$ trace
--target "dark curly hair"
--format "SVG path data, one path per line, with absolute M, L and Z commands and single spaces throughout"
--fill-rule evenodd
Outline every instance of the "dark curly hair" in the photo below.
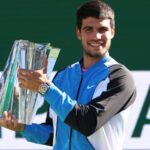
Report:
M 100 0 L 90 0 L 90 1 L 80 6 L 77 10 L 76 17 L 76 22 L 77 20 L 76 24 L 79 30 L 80 29 L 81 29 L 82 24 L 82 20 L 88 17 L 94 17 L 100 19 L 106 19 L 106 18 L 110 19 L 111 27 L 111 28 L 115 28 L 115 15 L 114 11 L 109 5 L 104 2 Z

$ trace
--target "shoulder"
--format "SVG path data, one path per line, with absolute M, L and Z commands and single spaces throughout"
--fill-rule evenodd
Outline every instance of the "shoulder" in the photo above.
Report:
M 134 91 L 136 89 L 134 79 L 130 70 L 125 66 L 121 64 L 116 64 L 109 67 L 109 73 L 110 85 L 115 86 L 115 87 L 118 86 L 120 87 L 120 89 L 124 90 L 126 89 L 127 91 L 131 90 L 129 91 Z
M 132 75 L 130 70 L 125 66 L 121 64 L 115 64 L 111 66 L 109 66 L 109 72 L 110 76 L 114 78 L 117 77 L 127 77 L 132 78 Z
M 112 79 L 120 78 L 124 78 L 128 79 L 133 80 L 132 74 L 130 70 L 124 65 L 120 63 L 119 64 L 116 60 L 109 56 L 108 62 L 107 60 L 104 64 L 108 69 L 109 73 L 109 78 Z
M 74 63 L 63 68 L 59 70 L 58 70 L 53 79 L 54 80 L 58 79 L 67 74 L 73 73 L 77 70 L 79 70 L 80 66 L 79 62 L 75 62 L 77 63 Z

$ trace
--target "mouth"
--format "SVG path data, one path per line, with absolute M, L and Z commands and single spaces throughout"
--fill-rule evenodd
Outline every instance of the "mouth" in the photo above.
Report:
M 94 48 L 101 47 L 104 45 L 104 42 L 101 41 L 95 42 L 96 41 L 92 41 L 88 43 L 91 47 L 96 47 Z

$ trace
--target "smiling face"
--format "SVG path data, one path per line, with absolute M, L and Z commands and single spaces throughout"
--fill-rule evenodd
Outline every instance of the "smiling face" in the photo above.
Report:
M 110 19 L 99 19 L 92 17 L 88 17 L 82 20 L 82 24 L 81 29 L 76 28 L 78 29 L 76 31 L 78 39 L 80 39 L 83 47 L 84 53 L 84 58 L 87 57 L 89 57 L 99 59 L 103 57 L 109 49 L 111 44 L 111 40 L 114 36 L 114 29 L 112 29 L 110 23 Z

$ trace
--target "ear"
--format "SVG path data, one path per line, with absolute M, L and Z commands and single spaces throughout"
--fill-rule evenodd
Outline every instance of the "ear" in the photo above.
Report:
M 113 39 L 115 35 L 115 29 L 113 28 L 112 27 L 111 32 L 112 34 L 111 39 Z
M 81 30 L 80 32 L 79 28 L 76 27 L 76 35 L 79 40 L 81 40 Z

